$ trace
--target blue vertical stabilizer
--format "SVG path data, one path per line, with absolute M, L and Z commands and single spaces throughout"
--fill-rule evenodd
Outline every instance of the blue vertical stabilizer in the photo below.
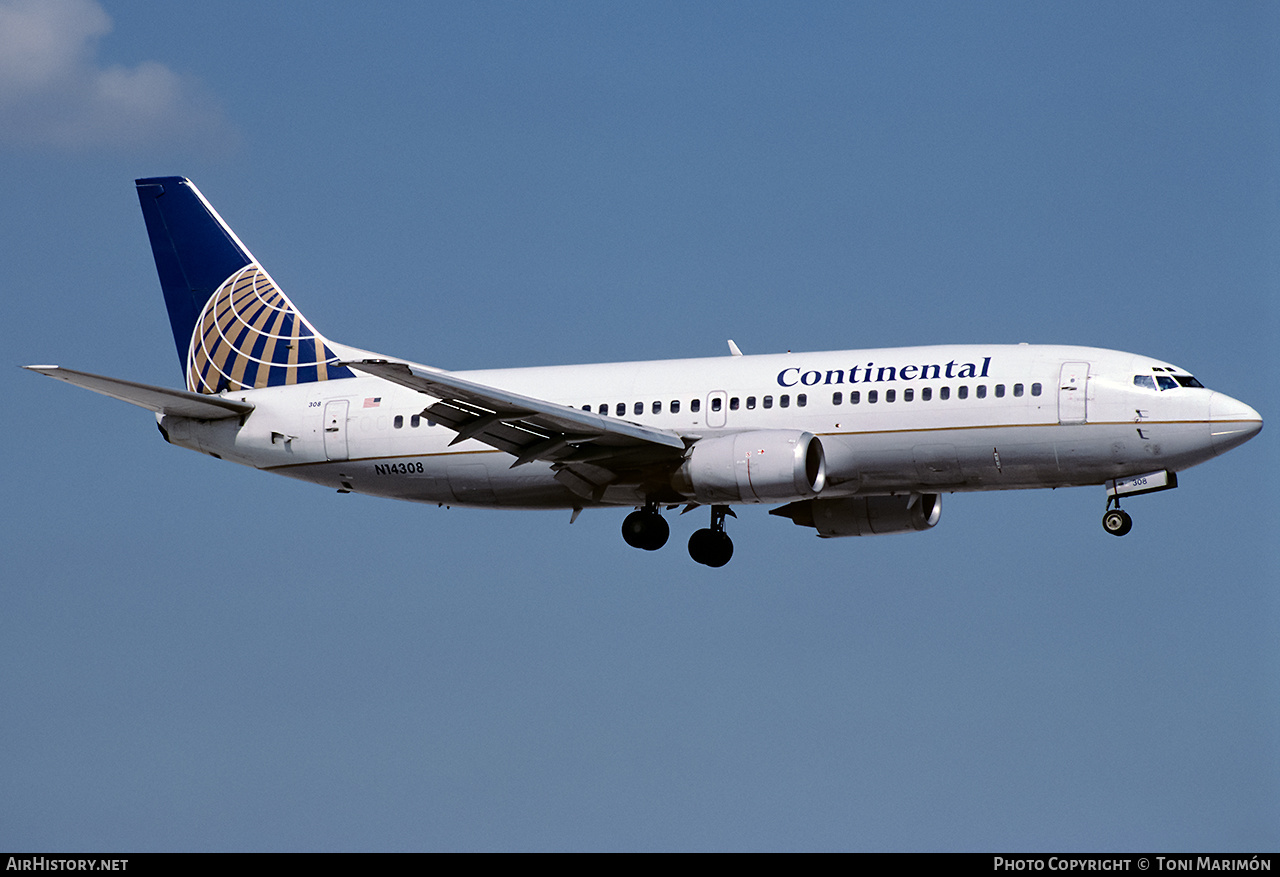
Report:
M 135 180 L 137 190 L 163 292 L 180 361 L 185 372 L 193 332 L 201 310 L 226 279 L 255 260 L 190 181 L 180 177 L 157 177 Z
M 352 372 L 335 364 L 339 358 L 285 296 L 195 186 L 182 177 L 156 177 L 135 181 L 170 319 L 174 339 L 189 391 L 207 394 L 350 377 Z

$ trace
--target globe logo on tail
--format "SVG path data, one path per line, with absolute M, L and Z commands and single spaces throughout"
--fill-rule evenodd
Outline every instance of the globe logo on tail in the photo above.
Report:
M 205 304 L 197 320 L 188 353 L 186 371 L 188 391 L 206 394 L 352 377 L 350 370 L 336 365 L 338 357 L 259 265 L 251 263 L 227 278 Z

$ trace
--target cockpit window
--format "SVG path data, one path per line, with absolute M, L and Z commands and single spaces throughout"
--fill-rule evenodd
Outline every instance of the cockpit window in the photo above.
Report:
M 1202 384 L 1195 378 L 1189 375 L 1174 375 L 1159 374 L 1155 375 L 1135 375 L 1133 381 L 1134 385 L 1141 388 L 1161 391 L 1175 389 L 1179 387 L 1192 388 L 1203 388 Z

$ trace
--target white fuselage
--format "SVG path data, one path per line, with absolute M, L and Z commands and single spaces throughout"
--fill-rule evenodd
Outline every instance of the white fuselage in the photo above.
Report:
M 483 384 L 679 433 L 687 439 L 752 430 L 805 430 L 820 437 L 828 469 L 822 497 L 1034 488 L 1092 484 L 1158 470 L 1181 471 L 1237 446 L 1261 429 L 1261 419 L 1253 409 L 1211 389 L 1182 385 L 1164 390 L 1135 385 L 1135 375 L 1187 373 L 1146 356 L 1094 348 L 1037 345 L 956 345 L 491 370 L 456 374 Z M 227 393 L 256 407 L 245 419 L 209 422 L 166 416 L 160 422 L 171 442 L 233 461 L 343 490 L 421 502 L 513 508 L 544 508 L 642 504 L 646 498 L 629 485 L 613 485 L 597 500 L 586 500 L 555 480 L 549 463 L 512 466 L 514 457 L 472 439 L 451 445 L 456 435 L 421 414 L 436 399 L 378 378 L 367 376 Z

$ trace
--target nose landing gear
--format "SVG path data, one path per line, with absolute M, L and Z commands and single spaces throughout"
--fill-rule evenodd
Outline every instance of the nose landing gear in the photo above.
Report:
M 733 542 L 723 529 L 726 515 L 736 516 L 728 506 L 714 504 L 711 508 L 711 527 L 694 531 L 688 543 L 688 551 L 694 561 L 713 568 L 721 567 L 728 563 L 733 553 Z

